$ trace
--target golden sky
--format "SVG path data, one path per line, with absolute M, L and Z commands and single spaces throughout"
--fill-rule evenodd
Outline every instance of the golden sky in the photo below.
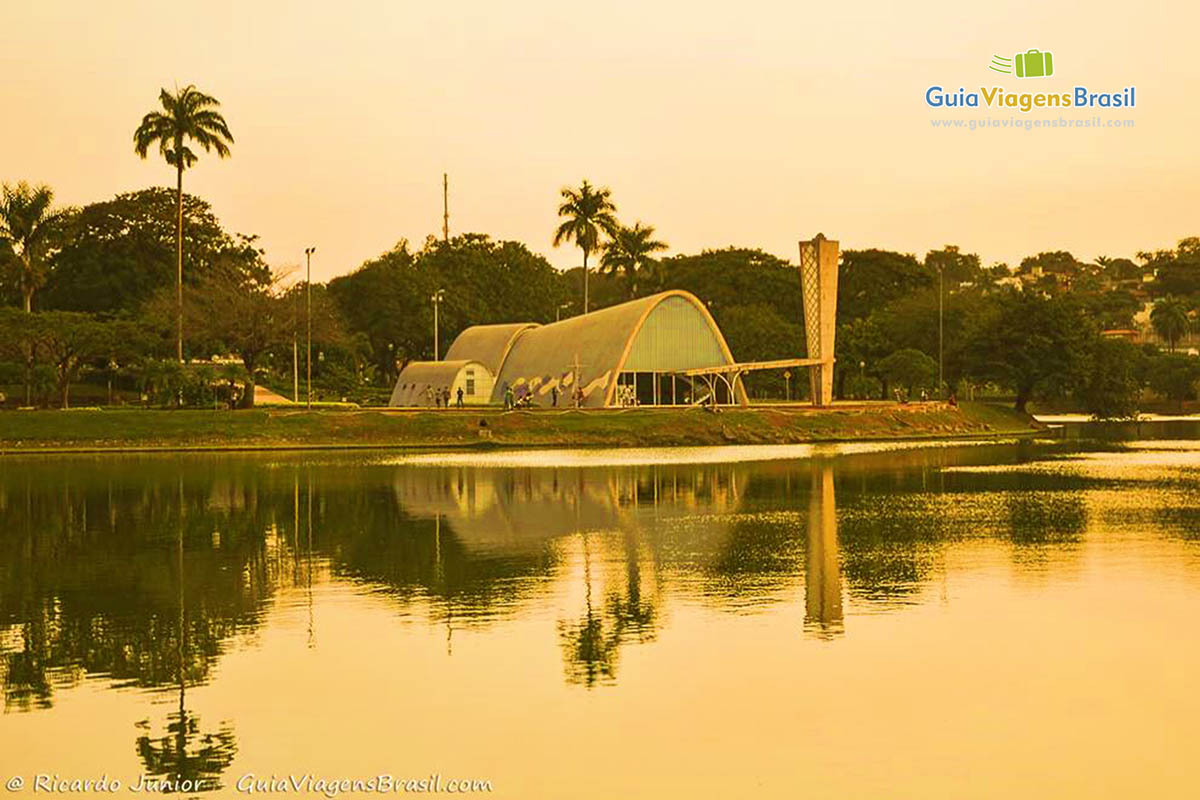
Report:
M 821 231 L 850 248 L 881 247 L 921 253 L 950 242 L 979 253 L 987 264 L 1049 249 L 1068 249 L 1083 259 L 1162 247 L 1200 231 L 1195 211 L 1199 197 L 1196 9 L 1180 3 L 940 2 L 607 2 L 266 2 L 40 2 L 0 8 L 0 109 L 0 180 L 49 182 L 62 203 L 80 204 L 174 179 L 161 160 L 139 161 L 132 151 L 131 134 L 162 86 L 194 84 L 219 98 L 237 141 L 231 161 L 204 158 L 185 178 L 185 188 L 210 200 L 227 229 L 260 234 L 272 265 L 300 263 L 305 245 L 315 245 L 314 278 L 325 279 L 348 271 L 405 237 L 416 244 L 441 229 L 441 174 L 451 173 L 451 229 L 522 240 L 563 268 L 578 263 L 578 250 L 550 248 L 558 189 L 585 178 L 612 188 L 622 221 L 653 223 L 675 253 L 729 245 L 757 246 L 794 260 L 797 240 Z M 1133 119 L 1134 129 L 934 129 L 931 118 L 1036 118 L 1010 111 L 939 112 L 925 106 L 925 90 L 936 83 L 949 89 L 1000 86 L 1007 91 L 1070 91 L 1076 84 L 1107 92 L 1137 85 L 1136 109 L 1103 112 L 1103 119 Z M 1054 52 L 1055 76 L 1024 81 L 987 71 L 992 54 L 1009 56 L 1033 48 Z M 1097 112 L 1069 110 L 1062 117 L 1090 118 Z

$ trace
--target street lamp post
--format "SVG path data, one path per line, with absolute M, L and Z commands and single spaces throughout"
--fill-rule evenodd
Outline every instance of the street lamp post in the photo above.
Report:
M 299 294 L 296 292 L 292 303 L 293 309 L 293 402 L 298 404 L 299 400 L 298 350 L 298 333 L 299 311 Z
M 943 344 L 944 340 L 943 329 L 944 306 L 943 293 L 943 267 L 939 264 L 938 273 L 939 278 L 938 285 L 938 396 L 942 397 L 944 393 L 944 351 Z
M 312 310 L 311 295 L 311 256 L 316 250 L 315 246 L 305 248 L 306 262 L 306 300 L 307 304 L 306 323 L 306 410 L 311 410 L 311 368 L 312 364 L 311 351 L 311 314 Z
M 444 298 L 444 289 L 438 289 L 431 298 L 433 304 L 434 314 L 434 361 L 440 361 L 439 332 L 439 307 Z

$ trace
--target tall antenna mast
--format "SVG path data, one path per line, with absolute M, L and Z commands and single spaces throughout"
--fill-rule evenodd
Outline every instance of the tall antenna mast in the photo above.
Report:
M 443 235 L 444 241 L 448 242 L 449 238 L 449 223 L 448 200 L 448 176 L 445 172 L 443 175 L 443 197 L 444 205 L 443 228 Z

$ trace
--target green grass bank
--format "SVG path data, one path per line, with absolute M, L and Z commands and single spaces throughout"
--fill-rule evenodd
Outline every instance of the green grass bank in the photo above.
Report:
M 696 409 L 638 409 L 599 411 L 517 411 L 506 413 L 494 409 L 433 411 L 314 411 L 267 409 L 239 411 L 93 410 L 0 412 L 0 453 L 165 450 L 289 449 L 294 448 L 486 447 L 665 446 L 788 443 L 1030 434 L 1038 428 L 1036 422 L 1004 407 L 970 402 L 956 409 L 932 403 L 903 406 L 891 404 L 846 405 L 823 410 L 795 407 L 763 407 L 712 412 Z

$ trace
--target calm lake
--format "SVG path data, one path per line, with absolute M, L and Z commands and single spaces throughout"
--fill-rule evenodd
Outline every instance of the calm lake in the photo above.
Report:
M 1057 442 L 444 454 L 309 454 L 8 458 L 0 460 L 0 781 L 22 775 L 31 794 L 35 775 L 122 781 L 122 795 L 143 776 L 202 786 L 201 797 L 272 795 L 270 780 L 414 779 L 488 781 L 497 798 L 1195 797 L 1200 785 L 1200 427 L 1176 423 L 1102 429 L 1103 443 L 1075 425 Z

